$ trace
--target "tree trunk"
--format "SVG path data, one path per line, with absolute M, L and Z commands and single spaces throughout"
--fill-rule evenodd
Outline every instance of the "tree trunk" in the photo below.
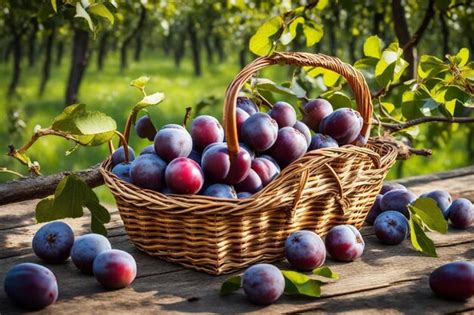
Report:
M 208 34 L 204 40 L 204 45 L 206 52 L 207 60 L 207 62 L 210 66 L 213 62 L 213 48 L 210 40 L 210 36 Z
M 13 44 L 14 40 L 12 39 L 13 40 L 8 40 L 4 51 L 3 57 L 3 61 L 6 63 L 8 63 L 12 54 L 13 48 Z
M 141 58 L 141 55 L 143 46 L 142 35 L 140 31 L 137 35 L 136 40 L 136 42 L 134 54 L 134 60 L 137 62 L 139 62 Z
M 67 106 L 78 102 L 78 93 L 81 81 L 88 63 L 89 56 L 89 52 L 88 48 L 89 44 L 89 34 L 87 31 L 79 30 L 79 29 L 74 32 L 71 65 L 68 82 L 66 93 L 66 97 L 65 101 Z
M 20 80 L 21 71 L 21 67 L 22 47 L 21 49 L 22 32 L 14 32 L 13 35 L 12 49 L 13 55 L 13 66 L 11 80 L 8 87 L 7 97 L 10 98 L 16 93 L 16 90 Z
M 337 55 L 336 34 L 336 28 L 339 24 L 339 9 L 336 4 L 331 5 L 331 6 L 333 18 L 330 19 L 329 32 L 330 52 L 331 56 L 335 56 Z
M 137 24 L 135 28 L 124 40 L 122 43 L 120 51 L 120 70 L 123 72 L 127 66 L 128 62 L 127 57 L 127 49 L 130 44 L 132 40 L 140 31 L 144 25 L 146 18 L 146 9 L 142 4 L 139 19 Z
M 239 63 L 242 70 L 246 65 L 247 63 L 246 59 L 247 51 L 247 47 L 245 47 L 241 49 L 239 53 Z
M 221 62 L 222 64 L 225 60 L 225 55 L 222 38 L 218 35 L 217 34 L 214 38 L 214 46 L 217 52 L 220 64 Z
M 43 96 L 46 86 L 50 76 L 50 72 L 51 64 L 52 54 L 54 39 L 56 31 L 55 32 L 55 27 L 53 27 L 50 32 L 46 39 L 46 45 L 45 43 L 46 48 L 45 57 L 43 66 L 43 70 L 39 91 L 39 96 Z
M 28 41 L 28 64 L 30 68 L 34 66 L 36 57 L 35 51 L 36 49 L 36 41 L 38 29 L 38 23 L 35 18 L 34 20 L 33 18 L 32 24 L 32 28 Z
M 97 55 L 97 67 L 98 71 L 102 71 L 103 70 L 104 62 L 107 52 L 108 39 L 110 35 L 110 33 L 109 32 L 105 32 L 102 36 L 99 43 L 99 47 Z
M 399 42 L 400 47 L 407 45 L 411 38 L 408 27 L 405 14 L 405 10 L 400 0 L 392 0 L 392 16 L 393 16 L 395 32 Z M 415 68 L 416 60 L 416 54 L 415 47 L 404 50 L 404 58 L 409 64 L 407 73 L 409 78 L 416 78 L 416 66 Z
M 373 27 L 372 34 L 382 37 L 380 27 L 381 23 L 383 23 L 384 13 L 386 12 L 383 12 L 385 11 L 379 12 L 375 9 L 374 15 L 373 18 Z
M 439 15 L 441 25 L 441 29 L 443 37 L 443 56 L 444 56 L 450 53 L 449 44 L 449 29 L 446 22 L 442 12 L 440 12 Z
M 61 41 L 59 41 L 57 45 L 56 56 L 56 66 L 61 66 L 64 53 L 64 43 L 61 39 Z
M 187 24 L 188 33 L 191 45 L 192 54 L 192 58 L 194 69 L 194 74 L 197 76 L 201 76 L 202 72 L 201 68 L 201 64 L 200 47 L 198 40 L 197 32 L 195 26 L 194 21 L 191 16 L 188 19 L 188 26 Z

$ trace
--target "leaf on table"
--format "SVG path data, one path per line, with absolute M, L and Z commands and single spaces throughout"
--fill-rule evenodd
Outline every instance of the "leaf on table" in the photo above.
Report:
M 410 235 L 411 244 L 417 251 L 421 252 L 426 255 L 433 257 L 437 257 L 436 249 L 434 244 L 432 240 L 425 234 L 421 220 L 416 216 L 412 214 L 409 219 Z
M 292 295 L 300 295 L 312 297 L 320 297 L 321 291 L 320 289 L 322 282 L 318 280 L 312 279 L 305 275 L 298 272 L 294 271 L 283 270 L 282 273 L 285 279 L 285 293 Z
M 431 198 L 418 198 L 413 204 L 409 205 L 410 213 L 413 215 L 417 215 L 428 228 L 433 231 L 436 231 L 443 234 L 447 233 L 448 229 L 448 225 L 446 219 L 445 219 L 441 209 L 438 206 L 435 200 Z
M 221 288 L 220 293 L 222 296 L 231 294 L 233 292 L 237 290 L 241 287 L 241 283 L 242 279 L 241 275 L 237 275 L 230 278 L 229 278 L 222 284 Z
M 320 267 L 313 270 L 312 273 L 319 276 L 334 280 L 339 280 L 339 278 L 340 278 L 338 273 L 333 271 L 328 267 L 324 266 L 325 267 Z

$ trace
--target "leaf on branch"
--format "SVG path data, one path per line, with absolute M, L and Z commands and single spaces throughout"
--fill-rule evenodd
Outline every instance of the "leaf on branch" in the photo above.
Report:
M 131 81 L 130 84 L 130 85 L 139 89 L 139 90 L 143 90 L 145 88 L 146 84 L 150 79 L 150 77 L 146 76 L 142 76 L 136 79 Z
M 380 38 L 378 36 L 374 35 L 367 38 L 363 46 L 364 55 L 367 57 L 371 57 L 373 58 L 380 59 L 382 54 L 382 50 L 381 45 L 382 47 L 382 42 Z
M 331 103 L 335 110 L 336 109 L 345 107 L 348 108 L 353 108 L 351 98 L 342 92 L 340 91 L 335 91 L 331 90 L 329 91 L 324 93 L 320 95 L 322 97 L 326 99 Z
M 285 288 L 284 293 L 292 295 L 300 295 L 312 297 L 320 297 L 321 291 L 320 286 L 321 288 L 322 281 L 312 279 L 305 275 L 298 272 L 294 271 L 283 270 L 282 273 L 285 279 Z
M 397 42 L 391 44 L 383 51 L 380 59 L 377 63 L 375 68 L 375 72 L 376 80 L 380 87 L 384 88 L 400 79 L 403 73 L 408 66 L 408 62 L 402 58 L 403 50 L 399 46 Z
M 101 112 L 95 111 L 87 111 L 85 104 L 74 104 L 65 108 L 63 112 L 54 119 L 51 129 L 69 134 L 75 137 L 81 145 L 93 146 L 102 144 L 107 142 L 112 138 L 117 127 L 115 120 L 109 116 Z
M 278 38 L 283 30 L 283 19 L 279 16 L 275 16 L 266 22 L 258 28 L 256 32 L 251 38 L 249 44 L 249 48 L 251 52 L 259 56 L 268 55 L 272 53 L 275 47 L 275 42 Z
M 268 79 L 262 78 L 255 78 L 257 79 L 253 79 L 251 85 L 255 88 L 256 88 L 258 92 L 266 91 L 269 92 L 276 93 L 288 96 L 296 96 L 294 91 L 291 89 L 278 84 Z
M 434 56 L 426 55 L 421 56 L 417 71 L 420 78 L 425 79 L 434 78 L 440 74 L 449 70 L 449 66 L 440 59 Z
M 320 41 L 324 35 L 323 26 L 314 22 L 310 20 L 306 20 L 306 21 L 303 25 L 303 32 L 305 36 L 306 40 L 306 46 L 308 47 L 312 46 Z
M 281 36 L 280 41 L 283 45 L 287 45 L 296 37 L 297 33 L 297 29 L 300 24 L 304 24 L 306 20 L 302 17 L 298 17 L 292 21 L 289 25 L 289 27 L 285 30 Z
M 53 9 L 56 14 L 57 12 L 57 0 L 51 0 L 51 4 Z
M 83 216 L 83 208 L 86 207 L 91 211 L 91 230 L 95 233 L 106 235 L 107 232 L 103 224 L 110 222 L 110 215 L 105 207 L 100 204 L 99 200 L 93 190 L 80 178 L 76 175 L 70 175 L 63 178 L 59 183 L 56 189 L 54 196 L 47 197 L 39 202 L 36 207 L 36 220 L 41 223 L 66 218 L 77 218 Z
M 91 31 L 94 31 L 94 25 L 90 16 L 87 12 L 82 6 L 80 1 L 79 1 L 77 2 L 76 3 L 76 14 L 74 17 L 82 18 L 85 19 Z
M 223 283 L 221 287 L 220 294 L 223 296 L 228 295 L 239 289 L 241 287 L 241 283 L 242 279 L 241 280 L 241 275 L 237 275 L 228 279 Z
M 309 75 L 312 77 L 316 77 L 320 75 L 322 75 L 324 84 L 329 87 L 331 87 L 335 85 L 341 77 L 339 74 L 331 70 L 320 67 L 313 67 L 309 66 L 307 67 L 303 67 L 303 68 L 307 73 Z
M 469 49 L 465 48 L 461 48 L 459 52 L 455 55 L 455 63 L 456 63 L 458 67 L 462 68 L 463 67 L 468 63 L 469 59 Z
M 139 102 L 134 106 L 133 111 L 138 112 L 138 111 L 146 108 L 152 106 L 157 105 L 162 102 L 165 98 L 165 94 L 160 92 L 156 92 L 158 93 L 151 94 L 146 96 Z
M 100 3 L 96 3 L 89 6 L 87 10 L 91 13 L 95 15 L 103 17 L 109 21 L 113 26 L 114 22 L 114 16 L 105 5 Z

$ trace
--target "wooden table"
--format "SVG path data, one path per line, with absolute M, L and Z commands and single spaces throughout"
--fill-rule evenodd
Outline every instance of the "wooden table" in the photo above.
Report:
M 242 291 L 226 297 L 219 297 L 220 284 L 229 276 L 216 277 L 193 271 L 150 257 L 136 250 L 127 237 L 116 209 L 111 208 L 112 222 L 108 225 L 109 235 L 113 247 L 127 251 L 135 257 L 138 265 L 138 276 L 130 287 L 116 291 L 107 291 L 101 288 L 93 277 L 80 274 L 70 261 L 62 265 L 47 266 L 56 274 L 60 289 L 59 300 L 53 305 L 43 310 L 42 313 L 62 314 L 67 313 L 93 313 L 97 314 L 120 313 L 203 312 L 210 313 L 263 312 L 267 313 L 320 312 L 358 312 L 362 313 L 401 312 L 418 314 L 429 312 L 445 313 L 452 312 L 474 312 L 474 298 L 464 302 L 447 301 L 436 298 L 428 288 L 428 276 L 434 268 L 448 262 L 459 260 L 474 261 L 474 226 L 464 231 L 450 229 L 447 235 L 431 234 L 438 248 L 439 258 L 426 257 L 410 248 L 408 240 L 399 246 L 383 246 L 377 242 L 370 227 L 363 228 L 363 236 L 367 243 L 363 257 L 352 263 L 339 263 L 328 259 L 326 264 L 342 275 L 340 281 L 323 286 L 321 299 L 284 296 L 275 304 L 265 307 L 255 306 L 247 301 Z M 35 201 L 18 203 L 0 207 L 0 279 L 2 283 L 7 270 L 15 264 L 23 262 L 42 263 L 32 252 L 31 240 L 40 225 L 34 224 L 34 213 Z M 420 193 L 437 188 L 448 189 L 455 198 L 462 196 L 474 200 L 474 166 L 450 172 L 400 180 L 416 193 Z M 67 221 L 78 235 L 88 231 L 89 217 Z M 0 295 L 0 310 L 2 314 L 21 311 L 7 300 L 2 289 Z M 289 267 L 283 261 L 278 267 Z

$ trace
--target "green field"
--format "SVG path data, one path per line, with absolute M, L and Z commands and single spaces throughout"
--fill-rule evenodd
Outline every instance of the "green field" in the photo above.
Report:
M 226 87 L 239 69 L 237 61 L 229 58 L 224 64 L 205 65 L 203 77 L 194 77 L 189 58 L 185 58 L 180 69 L 176 69 L 172 60 L 162 55 L 147 53 L 140 63 L 132 63 L 124 73 L 119 73 L 118 56 L 111 54 L 103 71 L 98 73 L 95 64 L 95 59 L 91 60 L 81 87 L 80 100 L 90 108 L 105 112 L 114 118 L 119 126 L 123 126 L 130 108 L 140 99 L 141 93 L 128 85 L 131 80 L 142 75 L 146 75 L 152 78 L 147 87 L 149 93 L 160 91 L 166 93 L 166 100 L 157 107 L 149 110 L 157 126 L 172 122 L 181 123 L 186 107 L 194 105 L 197 101 L 206 96 L 214 95 L 220 98 L 218 104 L 204 109 L 201 113 L 207 113 L 220 117 L 223 99 Z M 18 147 L 30 137 L 36 125 L 47 126 L 56 115 L 61 112 L 64 106 L 64 94 L 68 71 L 67 60 L 59 67 L 53 67 L 51 77 L 44 96 L 38 99 L 38 89 L 41 67 L 40 60 L 34 68 L 28 68 L 24 62 L 18 97 L 7 101 L 5 95 L 10 76 L 10 64 L 0 63 L 0 108 L 4 114 L 0 118 L 0 142 L 3 153 L 7 152 L 9 143 Z M 33 160 L 39 160 L 43 175 L 65 170 L 76 170 L 90 166 L 104 159 L 108 154 L 106 146 L 91 148 L 80 148 L 69 156 L 65 156 L 65 152 L 74 146 L 62 139 L 44 138 L 35 144 L 30 153 Z M 466 152 L 467 127 L 460 127 L 446 147 L 441 149 L 434 149 L 434 156 L 429 158 L 417 157 L 403 163 L 401 175 L 409 176 L 446 170 L 469 165 L 469 159 Z M 26 124 L 25 129 L 13 134 L 7 133 L 10 123 L 6 112 L 11 108 L 18 110 L 21 118 Z M 2 153 L 0 160 L 0 167 L 6 167 L 25 173 L 26 169 Z M 263 74 L 275 79 L 282 79 L 288 74 L 280 68 L 275 68 Z M 132 135 L 131 144 L 138 151 L 148 143 Z M 401 167 L 396 166 L 389 175 L 391 179 L 395 178 Z M 0 174 L 0 182 L 15 178 L 11 175 Z M 99 189 L 102 196 L 106 196 L 103 189 Z

